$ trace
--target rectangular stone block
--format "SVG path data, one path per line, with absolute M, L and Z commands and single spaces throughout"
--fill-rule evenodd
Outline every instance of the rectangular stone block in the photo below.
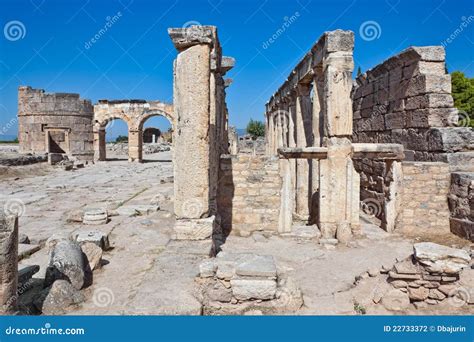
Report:
M 276 293 L 276 281 L 267 279 L 233 279 L 229 282 L 231 283 L 232 292 L 235 298 L 239 300 L 248 300 L 252 299 L 261 300 L 269 300 L 274 298 Z

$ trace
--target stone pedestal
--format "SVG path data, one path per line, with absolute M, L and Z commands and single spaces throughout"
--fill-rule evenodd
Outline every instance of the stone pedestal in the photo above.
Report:
M 3 213 L 0 213 L 0 315 L 15 314 L 17 307 L 18 256 L 18 218 L 15 216 L 8 216 Z
M 338 229 L 340 224 L 345 224 L 350 223 L 351 228 L 357 229 L 359 222 L 359 204 L 360 182 L 358 173 L 355 171 L 352 159 L 352 145 L 348 138 L 333 138 L 328 139 L 328 148 L 327 159 L 320 160 L 320 174 L 319 203 L 320 207 L 318 224 L 324 238 L 334 238 Z

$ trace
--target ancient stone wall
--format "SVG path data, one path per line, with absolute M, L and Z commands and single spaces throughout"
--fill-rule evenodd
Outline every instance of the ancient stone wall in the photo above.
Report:
M 27 86 L 20 86 L 18 95 L 19 143 L 21 153 L 42 153 L 53 152 L 64 153 L 82 159 L 89 160 L 93 158 L 93 142 L 92 123 L 94 110 L 90 101 L 82 99 L 78 94 L 60 93 L 46 93 L 41 89 L 33 89 Z
M 277 231 L 280 208 L 280 194 L 282 182 L 279 172 L 279 161 L 277 157 L 259 156 L 254 156 L 247 154 L 239 154 L 237 155 L 225 155 L 221 157 L 218 199 L 218 210 L 221 216 L 221 224 L 225 234 L 232 233 L 246 236 L 252 232 L 260 230 Z
M 397 220 L 397 226 L 401 231 L 408 232 L 413 232 L 422 231 L 432 233 L 449 233 L 449 211 L 447 195 L 448 195 L 450 182 L 450 173 L 448 164 L 440 162 L 403 162 L 402 165 L 403 178 L 401 187 L 400 210 Z
M 471 241 L 474 241 L 474 172 L 457 172 L 451 174 L 451 184 L 448 197 L 451 214 L 450 223 L 451 231 L 456 234 Z
M 450 170 L 472 170 L 474 166 L 474 132 L 469 127 L 458 127 L 459 114 L 453 103 L 450 75 L 446 73 L 444 49 L 438 45 L 427 47 L 411 47 L 397 55 L 392 57 L 358 77 L 352 92 L 354 117 L 353 122 L 353 141 L 368 143 L 396 143 L 403 144 L 405 151 L 405 160 L 435 162 L 446 162 Z M 382 222 L 382 226 L 389 231 L 393 228 L 390 223 L 396 217 L 395 206 L 391 204 L 397 194 L 394 190 L 393 182 L 406 181 L 411 192 L 411 183 L 400 175 L 393 177 L 392 166 L 381 160 L 362 160 L 355 163 L 356 168 L 361 174 L 361 200 L 367 202 L 376 200 L 381 210 L 376 211 L 377 216 Z M 447 210 L 442 210 L 444 223 L 449 216 Z M 412 224 L 405 214 L 407 220 L 398 220 L 399 223 Z M 437 190 L 433 188 L 433 196 L 437 196 Z M 419 206 L 426 201 L 420 199 Z M 441 190 L 446 193 L 446 186 Z M 410 209 L 406 214 L 411 215 Z M 420 194 L 421 198 L 427 194 Z

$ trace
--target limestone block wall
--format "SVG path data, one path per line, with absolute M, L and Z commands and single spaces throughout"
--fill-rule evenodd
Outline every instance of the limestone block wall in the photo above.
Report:
M 449 218 L 450 214 L 448 204 L 448 196 L 450 184 L 450 171 L 447 163 L 439 162 L 402 162 L 403 179 L 401 188 L 400 209 L 397 219 L 397 225 L 401 231 L 412 232 L 423 231 L 431 233 L 449 233 Z
M 252 232 L 261 230 L 270 231 L 277 231 L 279 218 L 282 182 L 279 170 L 279 161 L 277 157 L 245 154 L 223 155 L 220 160 L 220 173 L 218 197 L 218 210 L 221 216 L 221 225 L 225 234 L 231 233 L 246 236 Z
M 60 93 L 47 93 L 41 89 L 34 89 L 28 86 L 20 86 L 18 94 L 18 109 L 19 131 L 18 136 L 21 153 L 43 153 L 62 150 L 69 155 L 84 159 L 93 159 L 93 134 L 92 125 L 94 110 L 90 101 L 82 99 L 78 94 Z
M 352 91 L 354 117 L 353 122 L 353 141 L 367 143 L 400 143 L 405 147 L 405 161 L 436 162 L 445 162 L 450 171 L 474 171 L 474 131 L 467 127 L 457 127 L 459 114 L 453 103 L 450 75 L 446 73 L 445 62 L 445 52 L 442 46 L 429 46 L 427 47 L 411 47 L 397 55 L 392 57 L 358 77 Z M 394 181 L 403 181 L 411 187 L 411 182 L 400 175 L 394 178 L 391 170 L 391 166 L 380 160 L 363 160 L 355 163 L 356 168 L 361 174 L 361 201 L 376 200 L 381 209 L 376 216 L 389 228 L 389 219 L 399 215 L 394 206 L 388 205 L 395 194 L 390 189 Z M 395 221 L 399 224 L 405 223 L 413 225 L 405 214 L 406 219 Z M 438 191 L 433 186 L 431 196 L 438 197 Z M 445 224 L 449 217 L 449 212 L 443 210 Z M 421 205 L 426 194 L 421 194 L 419 200 Z M 409 209 L 406 215 L 412 215 Z M 412 173 L 405 176 L 411 178 Z M 439 190 L 445 192 L 446 188 Z
M 451 214 L 450 223 L 451 231 L 456 234 L 471 241 L 474 241 L 474 172 L 457 172 L 451 174 L 451 183 L 448 198 Z

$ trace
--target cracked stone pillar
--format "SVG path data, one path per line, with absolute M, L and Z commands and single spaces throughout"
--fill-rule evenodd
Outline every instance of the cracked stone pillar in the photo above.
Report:
M 174 209 L 177 219 L 195 219 L 207 217 L 209 212 L 209 186 L 210 149 L 209 142 L 210 108 L 210 81 L 212 30 L 207 27 L 192 26 L 188 28 L 169 29 L 170 36 L 179 53 L 174 62 L 174 112 L 176 119 L 176 127 L 173 138 L 175 167 L 174 172 Z
M 339 230 L 344 230 L 349 226 L 353 230 L 358 229 L 359 221 L 359 204 L 360 180 L 359 175 L 355 170 L 352 160 L 352 147 L 350 139 L 352 132 L 352 105 L 350 95 L 352 84 L 351 76 L 353 68 L 352 47 L 348 46 L 347 50 L 328 51 L 323 61 L 324 79 L 324 104 L 323 108 L 324 126 L 324 145 L 328 147 L 327 159 L 320 160 L 319 201 L 320 206 L 319 219 L 319 226 L 324 238 L 333 238 L 337 236 Z
M 226 84 L 222 77 L 235 63 L 234 58 L 222 56 L 216 28 L 212 26 L 193 26 L 185 28 L 170 28 L 168 31 L 174 45 L 178 51 L 178 55 L 174 62 L 174 111 L 176 128 L 173 135 L 174 151 L 174 207 L 176 218 L 175 231 L 177 239 L 205 239 L 210 237 L 218 224 L 218 219 L 211 215 L 217 214 L 216 196 L 218 184 L 218 176 L 220 153 L 224 144 L 227 151 L 228 139 L 224 133 L 227 128 L 227 111 L 225 103 L 225 90 Z
M 298 84 L 296 90 L 296 120 L 295 124 L 296 132 L 296 147 L 300 148 L 311 146 L 312 138 L 312 133 L 311 118 L 312 114 L 311 99 L 310 95 L 311 89 L 311 85 L 305 84 Z M 309 169 L 310 163 L 309 159 L 296 159 L 296 214 L 303 220 L 307 219 L 309 214 L 309 206 L 308 206 L 310 194 L 309 195 L 310 184 Z
M 293 91 L 288 94 L 288 101 L 287 99 L 288 107 L 288 122 L 289 120 L 288 129 L 289 132 L 288 137 L 288 147 L 293 148 L 297 146 L 296 137 L 296 124 L 297 114 L 296 95 Z M 296 167 L 297 159 L 290 159 L 289 161 L 290 165 L 289 166 L 291 177 L 291 191 L 290 195 L 293 201 L 292 214 L 296 211 L 296 205 L 297 187 L 296 189 L 297 181 Z
M 136 129 L 130 129 L 128 133 L 128 149 L 129 161 L 132 162 L 142 162 L 142 152 L 143 134 L 142 130 Z
M 18 218 L 15 216 L 9 216 L 2 212 L 0 212 L 0 315 L 14 314 L 17 308 L 18 254 Z

